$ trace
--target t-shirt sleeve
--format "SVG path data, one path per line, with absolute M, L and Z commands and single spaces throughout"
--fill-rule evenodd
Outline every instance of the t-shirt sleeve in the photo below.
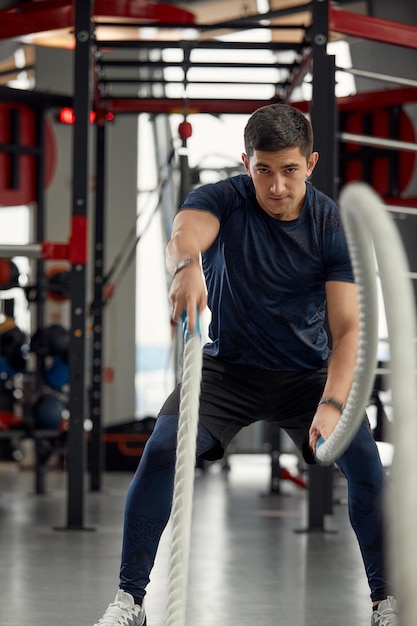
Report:
M 354 282 L 354 276 L 348 246 L 339 209 L 335 207 L 327 224 L 325 240 L 325 280 L 328 281 Z
M 220 181 L 219 183 L 207 184 L 199 187 L 191 191 L 179 209 L 179 211 L 186 209 L 194 209 L 208 211 L 217 217 L 221 221 L 227 218 L 231 210 L 233 195 L 226 181 Z

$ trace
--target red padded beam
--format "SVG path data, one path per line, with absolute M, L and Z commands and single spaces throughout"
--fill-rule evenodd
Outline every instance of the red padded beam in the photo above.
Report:
M 329 11 L 329 31 L 331 31 L 388 44 L 417 49 L 417 27 L 402 23 L 354 13 L 331 7 Z
M 21 3 L 16 7 L 0 11 L 0 39 L 8 39 L 40 32 L 73 27 L 75 18 L 73 0 L 39 0 L 35 2 Z M 151 23 L 166 22 L 178 24 L 194 24 L 194 14 L 182 8 L 165 3 L 139 2 L 132 0 L 95 0 L 93 8 L 93 15 L 102 18 L 122 18 L 148 21 Z

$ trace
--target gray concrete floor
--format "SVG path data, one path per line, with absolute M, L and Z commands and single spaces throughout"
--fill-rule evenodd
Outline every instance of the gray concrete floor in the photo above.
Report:
M 267 455 L 231 455 L 229 472 L 224 472 L 217 463 L 196 475 L 187 613 L 187 626 L 369 626 L 371 613 L 368 588 L 357 543 L 348 522 L 346 504 L 335 504 L 334 513 L 326 522 L 326 528 L 337 532 L 294 532 L 306 528 L 307 492 L 288 482 L 283 483 L 281 495 L 269 494 L 270 465 Z M 47 492 L 40 496 L 33 492 L 33 471 L 20 469 L 16 463 L 2 462 L 0 468 L 0 626 L 93 626 L 117 591 L 124 500 L 131 474 L 125 472 L 105 473 L 100 493 L 85 492 L 86 525 L 94 530 L 55 530 L 66 525 L 66 491 L 65 472 L 51 469 L 47 478 Z M 170 535 L 169 525 L 162 539 L 146 601 L 148 626 L 165 626 Z M 343 502 L 346 495 L 345 480 L 336 476 L 334 494 L 337 500 Z

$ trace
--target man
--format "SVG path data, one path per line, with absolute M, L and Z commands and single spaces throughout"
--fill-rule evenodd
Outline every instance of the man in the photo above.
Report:
M 196 314 L 208 305 L 211 311 L 210 342 L 204 348 L 197 455 L 207 459 L 219 459 L 230 441 L 241 428 L 259 420 L 279 423 L 302 452 L 307 462 L 313 462 L 319 436 L 328 438 L 337 424 L 353 380 L 358 343 L 358 309 L 356 289 L 339 212 L 334 202 L 307 182 L 317 162 L 310 123 L 302 113 L 288 105 L 275 104 L 258 109 L 248 120 L 244 134 L 245 152 L 242 156 L 246 174 L 192 190 L 175 218 L 171 239 L 167 247 L 167 266 L 173 277 L 170 293 L 173 319 L 179 321 L 186 311 L 189 331 L 195 330 Z M 119 593 L 98 624 L 143 626 L 146 622 L 143 601 L 160 538 L 170 514 L 173 490 L 179 395 L 178 387 L 165 402 L 127 495 Z M 398 623 L 395 601 L 389 594 L 384 568 L 382 512 L 381 506 L 384 471 L 368 424 L 365 420 L 347 451 L 336 463 L 348 479 L 350 520 L 358 539 L 371 592 L 373 626 L 394 626 Z M 332 343 L 331 355 L 324 325 L 326 306 Z

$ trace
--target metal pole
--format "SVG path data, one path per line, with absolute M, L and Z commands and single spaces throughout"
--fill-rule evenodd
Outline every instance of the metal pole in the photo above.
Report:
M 5 244 L 0 245 L 0 257 L 5 258 L 11 258 L 15 256 L 19 256 L 31 258 L 42 258 L 42 248 L 41 244 L 35 243 L 33 244 Z
M 319 152 L 320 158 L 312 177 L 313 184 L 330 197 L 335 197 L 336 189 L 336 172 L 335 165 L 337 161 L 336 126 L 335 69 L 335 57 L 327 55 L 329 0 L 313 0 L 312 5 L 313 16 L 312 33 L 312 67 L 313 71 L 311 117 L 315 140 L 313 149 Z M 331 513 L 332 485 L 333 467 L 309 466 L 309 486 L 308 531 L 325 531 L 324 519 L 326 514 Z
M 336 70 L 352 74 L 352 75 L 365 78 L 381 81 L 392 82 L 390 83 L 406 86 L 417 87 L 417 80 L 399 77 L 394 76 L 356 68 L 350 68 L 336 67 Z
M 84 502 L 85 442 L 84 422 L 86 407 L 86 368 L 85 364 L 86 346 L 86 261 L 81 254 L 79 260 L 72 262 L 70 281 L 71 297 L 71 328 L 69 358 L 70 380 L 70 426 L 68 436 L 67 464 L 68 468 L 67 521 L 68 529 L 84 529 Z M 75 30 L 76 44 L 75 50 L 74 105 L 75 116 L 73 150 L 73 175 L 72 226 L 86 225 L 87 215 L 88 147 L 90 91 L 91 2 L 84 0 L 76 0 Z M 86 241 L 81 241 L 81 247 L 86 247 Z
M 417 152 L 417 144 L 415 143 L 408 142 L 386 138 L 374 137 L 346 132 L 343 132 L 338 135 L 340 140 L 347 143 L 353 143 L 368 146 L 378 147 L 395 150 L 401 150 Z
M 100 491 L 102 474 L 104 467 L 104 449 L 102 437 L 102 385 L 104 316 L 103 311 L 103 296 L 105 228 L 105 170 L 106 128 L 104 123 L 96 125 L 96 188 L 95 221 L 94 230 L 95 234 L 94 255 L 94 294 L 93 319 L 92 373 L 90 403 L 91 418 L 93 425 L 90 442 L 90 487 L 92 491 Z

